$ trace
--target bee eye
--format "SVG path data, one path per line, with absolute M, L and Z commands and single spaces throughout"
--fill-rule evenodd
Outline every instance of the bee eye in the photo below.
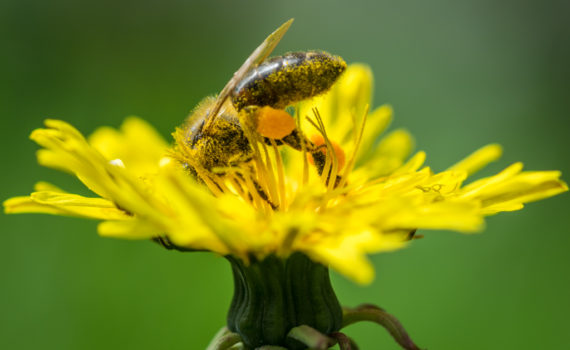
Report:
M 267 106 L 257 109 L 256 122 L 256 130 L 261 136 L 274 139 L 281 139 L 290 134 L 296 127 L 295 119 L 285 111 Z

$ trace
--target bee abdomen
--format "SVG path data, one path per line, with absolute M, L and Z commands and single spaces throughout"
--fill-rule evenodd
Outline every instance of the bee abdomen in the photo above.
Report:
M 346 68 L 346 64 L 341 57 L 318 51 L 310 51 L 306 52 L 293 52 L 267 60 L 251 71 L 244 77 L 236 87 L 232 95 L 232 101 L 236 109 L 240 110 L 247 106 L 269 106 L 280 109 L 297 102 L 318 95 L 327 91 Z

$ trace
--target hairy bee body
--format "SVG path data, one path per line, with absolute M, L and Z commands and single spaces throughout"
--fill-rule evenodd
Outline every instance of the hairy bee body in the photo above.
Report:
M 227 172 L 230 168 L 249 171 L 255 154 L 250 138 L 255 132 L 269 144 L 285 145 L 301 151 L 304 145 L 307 151 L 314 154 L 318 171 L 322 172 L 324 162 L 318 161 L 325 158 L 296 126 L 295 119 L 284 111 L 285 107 L 326 92 L 346 69 L 346 64 L 342 58 L 320 51 L 295 52 L 271 58 L 268 57 L 293 22 L 289 20 L 268 36 L 250 55 L 236 72 L 217 96 L 204 99 L 195 109 L 174 135 L 177 144 L 172 153 L 198 180 L 205 177 L 214 178 Z M 258 188 L 259 196 L 264 200 L 265 192 Z M 258 186 L 254 179 L 254 186 Z
M 346 68 L 346 64 L 342 58 L 320 51 L 309 51 L 307 52 L 295 52 L 272 58 L 265 61 L 253 69 L 240 80 L 231 95 L 232 103 L 238 111 L 247 106 L 268 106 L 278 109 L 282 109 L 290 105 L 326 92 Z
M 346 68 L 346 64 L 342 58 L 318 51 L 291 53 L 268 59 L 248 72 L 237 84 L 234 90 L 229 93 L 232 104 L 218 113 L 209 128 L 205 128 L 206 120 L 212 117 L 212 110 L 217 98 L 209 97 L 203 100 L 193 111 L 183 127 L 185 131 L 184 141 L 194 152 L 194 158 L 202 169 L 209 171 L 215 168 L 231 167 L 246 162 L 251 159 L 252 150 L 242 128 L 238 115 L 240 111 L 248 112 L 256 107 L 269 106 L 278 110 L 292 104 L 326 92 Z M 300 150 L 299 134 L 295 131 L 283 140 L 276 140 L 278 144 L 285 143 Z
M 243 131 L 236 113 L 228 112 L 223 112 L 218 115 L 212 127 L 204 131 L 204 126 L 207 116 L 209 116 L 215 102 L 215 98 L 209 96 L 199 104 L 188 119 L 184 128 L 186 131 L 185 139 L 189 147 L 195 151 L 196 159 L 201 167 L 209 171 L 215 168 L 220 168 L 232 166 L 250 160 L 252 151 L 249 142 Z

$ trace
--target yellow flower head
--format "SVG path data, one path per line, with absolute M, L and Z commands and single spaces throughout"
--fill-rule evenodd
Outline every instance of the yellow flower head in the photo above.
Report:
M 46 128 L 33 131 L 30 137 L 42 147 L 37 153 L 39 164 L 68 172 L 80 179 L 94 194 L 91 198 L 70 193 L 41 181 L 30 196 L 11 198 L 4 202 L 5 213 L 26 213 L 33 212 L 74 216 L 102 220 L 98 227 L 99 235 L 129 239 L 156 239 L 181 249 L 210 251 L 223 255 L 231 255 L 247 262 L 251 257 L 262 258 L 270 254 L 286 256 L 299 251 L 361 283 L 369 283 L 374 276 L 366 254 L 403 248 L 418 229 L 446 229 L 464 232 L 476 232 L 482 228 L 484 216 L 504 211 L 520 210 L 525 203 L 556 195 L 568 189 L 557 171 L 526 172 L 518 162 L 495 175 L 465 184 L 467 177 L 502 155 L 499 145 L 485 146 L 443 172 L 436 173 L 424 165 L 425 153 L 420 151 L 409 157 L 414 143 L 406 130 L 395 130 L 378 139 L 392 118 L 392 107 L 384 105 L 370 111 L 368 106 L 372 89 L 372 73 L 365 65 L 352 65 L 328 93 L 297 106 L 295 113 L 295 126 L 285 119 L 286 124 L 302 135 L 296 149 L 283 145 L 281 141 L 261 136 L 254 125 L 242 120 L 242 129 L 249 148 L 246 159 L 228 159 L 207 169 L 197 159 L 196 149 L 190 146 L 188 123 L 175 132 L 176 145 L 170 146 L 145 121 L 129 117 L 119 130 L 105 127 L 98 130 L 87 139 L 73 127 L 63 121 L 45 120 Z

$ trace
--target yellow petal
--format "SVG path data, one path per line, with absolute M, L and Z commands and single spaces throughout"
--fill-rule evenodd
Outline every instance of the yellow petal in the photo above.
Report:
M 392 119 L 393 110 L 390 105 L 382 105 L 369 114 L 367 118 L 363 136 L 361 142 L 358 161 L 361 161 L 370 157 L 374 150 L 375 150 L 374 145 L 378 139 L 379 135 L 387 128 Z
M 502 203 L 526 203 L 550 197 L 569 190 L 567 186 L 564 182 L 558 180 L 559 172 L 531 172 L 529 173 L 522 173 L 507 183 L 502 187 L 496 189 L 494 193 L 482 198 L 483 207 L 487 207 Z
M 426 158 L 426 153 L 423 151 L 419 151 L 413 156 L 403 165 L 397 169 L 391 174 L 394 175 L 399 175 L 414 172 L 418 170 L 424 163 Z
M 77 195 L 58 192 L 52 192 L 45 191 L 32 193 L 30 197 L 18 197 L 12 198 L 4 202 L 5 213 L 41 213 L 71 216 L 94 219 L 102 219 L 123 220 L 130 219 L 130 216 L 123 211 L 115 207 L 112 202 L 99 198 L 88 198 Z
M 440 229 L 453 230 L 463 232 L 475 232 L 481 230 L 484 223 L 479 212 L 479 206 L 475 203 L 436 202 L 431 204 L 403 210 L 390 216 L 383 224 L 383 229 L 412 229 L 416 228 L 427 229 Z
M 36 152 L 37 161 L 40 165 L 68 173 L 75 174 L 75 170 L 77 167 L 77 162 L 71 157 L 67 155 L 60 152 L 55 152 L 51 150 L 47 149 L 41 149 Z
M 164 139 L 146 122 L 136 117 L 129 117 L 123 123 L 120 131 L 109 127 L 103 127 L 96 130 L 88 139 L 90 144 L 103 155 L 105 159 L 109 160 L 120 159 L 127 169 L 136 174 L 142 174 L 156 172 L 160 160 L 164 155 L 167 149 L 168 145 Z
M 363 117 L 364 112 L 371 101 L 373 82 L 372 72 L 368 66 L 361 64 L 351 64 L 339 79 L 327 93 L 300 104 L 299 113 L 301 118 L 303 118 L 303 130 L 308 131 L 309 135 L 315 132 L 312 126 L 304 121 L 306 116 L 313 118 L 313 108 L 317 108 L 325 123 L 328 135 L 330 139 L 341 144 L 351 140 L 355 125 L 359 125 L 359 119 Z
M 146 222 L 134 219 L 130 220 L 124 221 L 104 221 L 98 225 L 98 232 L 100 236 L 126 239 L 150 239 L 159 236 L 162 232 Z
M 163 168 L 155 183 L 156 189 L 165 199 L 168 209 L 169 216 L 165 218 L 169 236 L 175 244 L 184 246 L 205 248 L 218 252 L 227 252 L 229 247 L 237 251 L 243 251 L 244 242 L 239 240 L 240 236 L 234 233 L 241 231 L 235 227 L 236 223 L 222 216 L 218 211 L 218 198 L 214 197 L 201 186 L 173 166 Z M 240 209 L 236 208 L 236 214 Z M 209 246 L 204 247 L 207 243 Z
M 381 139 L 378 145 L 375 147 L 362 165 L 363 168 L 374 177 L 386 175 L 401 167 L 405 160 L 409 155 L 413 147 L 414 142 L 412 136 L 406 131 L 402 129 L 393 131 Z
M 342 235 L 339 237 L 330 237 L 300 245 L 299 249 L 303 251 L 313 259 L 325 265 L 329 265 L 335 270 L 361 284 L 368 284 L 374 279 L 374 271 L 366 255 L 368 253 L 394 250 L 404 247 L 406 243 L 398 235 L 381 235 L 376 232 L 369 230 L 364 230 L 356 232 L 352 231 L 349 234 Z
M 564 182 L 560 180 L 561 173 L 557 171 L 521 172 L 523 167 L 522 163 L 515 163 L 505 169 L 496 175 L 476 181 L 464 187 L 459 193 L 458 198 L 477 200 L 482 201 L 482 212 L 486 215 L 493 214 L 502 211 L 509 211 L 518 210 L 523 208 L 523 203 L 531 202 L 552 196 L 567 191 L 568 187 Z
M 34 188 L 35 192 L 48 191 L 52 192 L 67 193 L 67 192 L 52 184 L 47 182 L 42 181 L 35 183 Z
M 502 154 L 502 147 L 497 144 L 491 144 L 481 148 L 459 162 L 447 169 L 453 171 L 466 171 L 469 176 L 484 167 L 491 162 L 497 160 Z
M 50 214 L 55 215 L 69 215 L 66 211 L 47 205 L 40 204 L 34 201 L 28 196 L 22 196 L 20 197 L 15 197 L 7 199 L 3 202 L 4 210 L 6 214 L 34 213 Z
M 339 103 L 341 110 L 339 116 L 350 116 L 351 113 L 358 118 L 362 115 L 366 107 L 371 104 L 371 100 L 373 88 L 373 76 L 369 66 L 362 64 L 351 64 L 343 75 L 334 87 L 338 92 Z
M 66 134 L 68 134 L 75 138 L 79 139 L 83 139 L 83 135 L 74 127 L 70 124 L 66 122 L 59 120 L 51 119 L 47 119 L 43 122 L 48 128 L 56 130 L 60 130 L 62 132 Z
M 493 215 L 500 212 L 507 212 L 520 210 L 524 208 L 523 204 L 519 202 L 517 203 L 510 202 L 508 203 L 497 203 L 492 205 L 486 206 L 481 208 L 480 213 L 483 215 Z
M 404 159 L 408 157 L 412 149 L 414 144 L 413 137 L 406 130 L 402 129 L 398 129 L 393 131 L 383 138 L 380 141 L 373 154 L 373 157 L 380 156 L 390 157 L 399 159 L 403 161 Z
M 480 179 L 462 188 L 460 195 L 460 197 L 465 198 L 470 198 L 478 196 L 482 196 L 486 194 L 491 193 L 499 186 L 506 181 L 512 178 L 521 172 L 523 168 L 523 164 L 519 162 L 511 165 L 503 170 L 497 174 L 486 178 Z
M 309 257 L 318 262 L 328 265 L 335 270 L 358 283 L 365 285 L 371 283 L 374 278 L 374 269 L 370 262 L 365 255 L 361 253 L 348 251 L 340 247 L 337 249 L 325 249 L 319 247 L 318 251 L 305 252 Z

